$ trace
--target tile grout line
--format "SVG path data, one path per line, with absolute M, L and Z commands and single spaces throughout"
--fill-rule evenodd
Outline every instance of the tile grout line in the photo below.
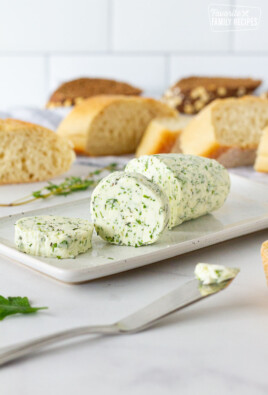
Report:
M 228 57 L 232 56 L 235 57 L 249 57 L 253 55 L 257 57 L 268 57 L 268 51 L 235 51 L 231 52 L 225 51 L 215 51 L 209 52 L 201 51 L 168 51 L 170 52 L 162 51 L 146 51 L 142 52 L 138 51 L 116 51 L 112 50 L 102 51 L 53 51 L 49 52 L 39 51 L 0 51 L 0 57 L 26 57 L 53 56 L 65 57 L 82 56 L 94 56 L 98 57 L 110 56 L 117 57 L 115 56 L 128 57 L 160 57 L 167 56 L 171 57 L 173 56 L 206 57 L 213 57 L 217 56 Z

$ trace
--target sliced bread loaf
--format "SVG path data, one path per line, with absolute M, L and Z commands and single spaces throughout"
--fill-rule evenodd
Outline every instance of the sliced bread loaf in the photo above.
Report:
M 61 123 L 57 131 L 58 134 L 72 141 L 77 152 L 93 156 L 110 155 L 117 155 L 133 153 L 136 149 L 146 128 L 151 120 L 156 117 L 177 116 L 177 111 L 159 101 L 153 99 L 133 96 L 116 96 L 100 95 L 86 100 L 74 108 Z
M 260 142 L 257 152 L 256 162 L 254 167 L 256 171 L 263 172 L 268 172 L 268 126 L 264 128 Z
M 52 131 L 38 125 L 11 119 L 0 120 L 0 184 L 19 183 L 39 181 L 47 180 L 66 172 L 70 167 L 75 158 L 75 155 L 70 143 Z
M 149 155 L 161 153 L 170 153 L 172 148 L 178 137 L 182 131 L 189 122 L 191 118 L 190 116 L 182 116 L 184 115 L 176 117 L 160 118 L 156 118 L 151 121 L 146 129 L 146 130 L 137 149 L 136 154 L 137 157 L 143 155 Z
M 191 76 L 180 80 L 168 89 L 163 96 L 163 100 L 170 105 L 175 108 L 181 113 L 190 114 L 194 114 L 199 112 L 207 105 L 214 100 L 218 98 L 237 97 L 241 97 L 250 94 L 260 85 L 262 81 L 249 78 L 212 77 L 196 76 Z
M 261 254 L 263 265 L 264 270 L 267 282 L 268 285 L 268 240 L 264 242 L 263 243 L 261 249 Z
M 142 90 L 126 83 L 118 81 L 108 79 L 98 78 L 80 78 L 66 82 L 59 86 L 57 90 L 52 94 L 47 104 L 47 108 L 53 108 L 63 106 L 70 106 L 81 103 L 84 100 L 88 98 L 93 96 L 102 94 L 121 95 L 140 95 L 142 92 Z
M 180 139 L 180 146 L 183 153 L 203 156 L 217 159 L 222 155 L 230 148 L 245 150 L 240 154 L 244 162 L 251 162 L 246 164 L 250 164 L 254 163 L 254 152 L 257 148 L 261 137 L 263 128 L 268 124 L 268 100 L 250 96 L 239 98 L 220 99 L 216 100 L 199 113 L 186 127 L 182 133 Z

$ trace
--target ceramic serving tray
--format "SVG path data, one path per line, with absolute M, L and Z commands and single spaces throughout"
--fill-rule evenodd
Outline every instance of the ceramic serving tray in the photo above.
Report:
M 253 182 L 247 179 L 231 174 L 231 192 L 224 206 L 219 210 L 213 213 L 185 223 L 170 231 L 166 231 L 158 242 L 152 245 L 136 248 L 110 245 L 94 234 L 92 250 L 73 259 L 61 259 L 43 258 L 24 254 L 16 249 L 14 242 L 14 222 L 23 216 L 42 215 L 46 214 L 75 217 L 90 219 L 89 207 L 90 203 L 90 198 L 83 199 L 46 208 L 0 218 L 0 254 L 58 280 L 69 283 L 78 283 L 125 271 L 136 268 L 179 255 L 243 235 L 251 233 L 268 227 L 268 185 Z

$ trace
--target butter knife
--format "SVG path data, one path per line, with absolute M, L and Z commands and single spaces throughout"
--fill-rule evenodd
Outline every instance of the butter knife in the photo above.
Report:
M 5 348 L 0 349 L 0 366 L 23 357 L 49 345 L 63 341 L 72 338 L 91 334 L 112 335 L 119 335 L 132 334 L 146 329 L 153 326 L 165 317 L 175 312 L 204 299 L 211 295 L 215 294 L 224 289 L 231 283 L 233 279 L 222 282 L 218 284 L 207 285 L 203 285 L 195 279 L 188 282 L 153 302 L 145 307 L 113 324 L 107 325 L 85 326 L 67 330 L 43 337 L 21 343 Z

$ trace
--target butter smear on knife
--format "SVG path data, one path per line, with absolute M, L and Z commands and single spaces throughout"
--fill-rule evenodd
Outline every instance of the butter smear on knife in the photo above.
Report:
M 214 284 L 218 284 L 224 281 L 226 281 L 233 278 L 238 274 L 239 270 L 239 269 L 235 268 L 231 268 L 220 265 L 216 265 L 203 263 L 198 263 L 195 268 L 194 272 L 196 277 L 201 283 L 205 285 Z

